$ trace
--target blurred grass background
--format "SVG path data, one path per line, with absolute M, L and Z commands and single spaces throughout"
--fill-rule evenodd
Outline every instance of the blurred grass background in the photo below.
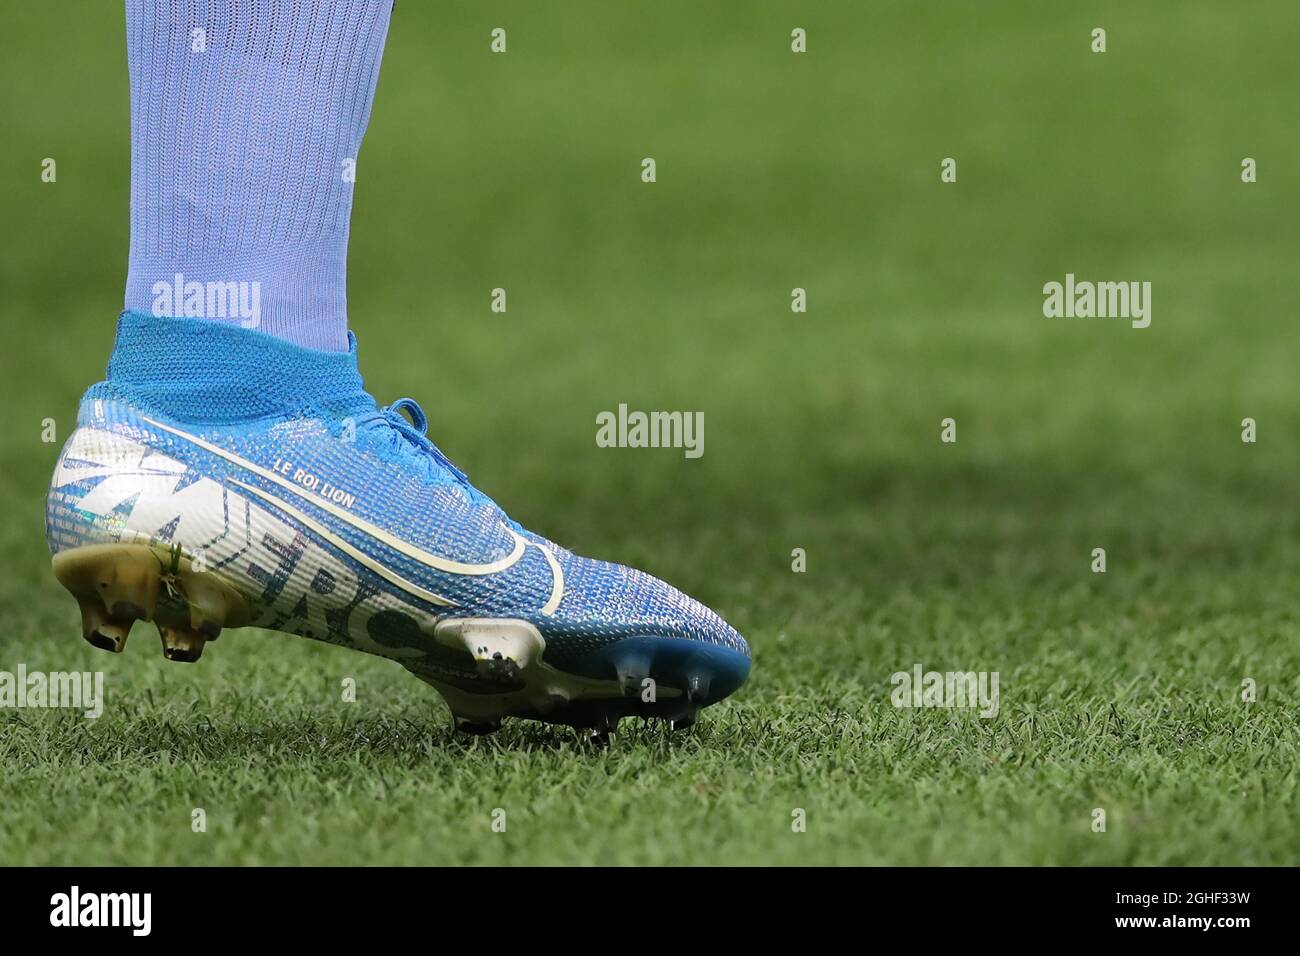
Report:
M 1291 2 L 971 3 L 398 2 L 358 173 L 350 253 L 350 311 L 369 388 L 383 401 L 410 393 L 426 404 L 437 442 L 519 521 L 583 553 L 642 566 L 710 603 L 749 637 L 756 655 L 752 682 L 684 739 L 638 727 L 598 754 L 559 731 L 517 725 L 468 745 L 449 737 L 444 706 L 395 666 L 300 641 L 231 633 L 192 670 L 163 661 L 146 626 L 119 659 L 79 640 L 76 609 L 48 572 L 41 507 L 57 447 L 39 440 L 47 416 L 67 435 L 82 389 L 102 376 L 125 278 L 129 218 L 129 105 L 121 4 L 104 0 L 0 9 L 0 223 L 0 371 L 8 411 L 0 443 L 0 669 L 105 669 L 109 711 L 96 723 L 60 712 L 0 711 L 0 863 L 188 863 L 1293 863 L 1300 844 L 1297 798 L 1297 477 L 1300 467 L 1296 341 L 1298 8 Z M 931 670 L 999 670 L 1003 707 L 997 721 L 889 706 L 889 675 L 918 663 Z M 1153 325 L 1043 318 L 1041 286 L 1069 272 L 1086 279 L 1152 281 Z M 705 455 L 595 447 L 595 415 L 618 406 L 705 412 Z M 338 702 L 342 677 L 361 682 L 357 705 Z M 489 53 L 489 30 L 507 28 L 509 53 Z M 1108 574 L 1088 572 L 1093 547 L 1108 549 Z M 940 184 L 939 161 L 957 158 L 958 183 Z M 958 420 L 957 444 L 939 443 L 940 419 Z M 190 833 L 191 808 L 208 810 L 209 833 Z M 507 288 L 509 312 L 489 312 L 489 291 Z M 789 52 L 793 27 L 808 30 L 808 54 Z M 808 314 L 789 311 L 793 287 L 808 289 Z M 511 814 L 506 835 L 488 829 L 493 807 Z M 1239 181 L 1245 156 L 1259 161 L 1259 183 Z M 1245 416 L 1259 421 L 1258 444 L 1239 441 Z M 792 808 L 808 810 L 808 833 L 790 833 Z M 58 160 L 57 184 L 39 181 L 44 156 Z M 1108 30 L 1108 53 L 1089 52 L 1095 26 Z M 1092 808 L 1108 809 L 1107 833 L 1090 832 Z M 1261 688 L 1255 705 L 1238 700 L 1246 676 Z M 645 156 L 658 161 L 658 183 L 639 181 Z M 794 547 L 807 549 L 807 574 L 790 573 Z

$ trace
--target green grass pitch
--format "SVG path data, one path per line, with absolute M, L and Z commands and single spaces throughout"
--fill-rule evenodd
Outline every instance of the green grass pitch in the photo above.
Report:
M 608 750 L 586 748 L 568 731 L 509 722 L 494 738 L 457 740 L 434 693 L 391 663 L 257 631 L 228 633 L 193 666 L 165 662 L 151 627 L 139 624 L 124 655 L 108 656 L 80 640 L 76 605 L 54 582 L 43 537 L 44 489 L 83 388 L 102 376 L 125 278 L 129 205 L 128 89 L 120 3 L 87 0 L 0 10 L 1 160 L 0 670 L 104 670 L 108 709 L 97 722 L 66 711 L 0 709 L 0 863 L 445 864 L 509 863 L 1286 864 L 1300 853 L 1300 625 L 1297 621 L 1300 459 L 1296 339 L 1300 130 L 1294 121 L 1299 15 L 1293 2 L 873 3 L 397 3 L 358 180 L 351 236 L 349 306 L 368 386 L 383 401 L 410 394 L 426 403 L 438 443 L 519 521 L 582 553 L 642 566 L 718 608 L 754 646 L 751 682 L 680 738 L 633 722 Z M 595 447 L 595 415 L 618 406 L 705 412 L 705 454 Z M 1042 285 L 1065 277 L 1152 282 L 1152 323 L 1044 318 Z M 913 668 L 999 672 L 999 716 L 891 706 L 890 674 Z M 508 53 L 489 53 L 492 28 L 507 28 Z M 508 313 L 488 309 L 494 287 L 508 289 Z M 957 183 L 940 183 L 942 158 L 958 160 Z M 807 29 L 808 53 L 790 52 L 792 28 Z M 657 183 L 640 182 L 642 158 L 657 160 Z M 1107 52 L 1090 52 L 1092 28 L 1107 29 Z M 1243 158 L 1258 161 L 1258 183 L 1241 182 Z M 808 312 L 791 312 L 793 288 L 807 289 Z M 57 160 L 57 183 L 40 181 L 43 158 Z M 1258 422 L 1258 442 L 1240 440 L 1245 417 Z M 957 442 L 939 441 L 946 417 L 957 420 Z M 1097 547 L 1107 549 L 1106 574 L 1089 570 Z M 42 442 L 43 420 L 55 419 L 59 443 Z

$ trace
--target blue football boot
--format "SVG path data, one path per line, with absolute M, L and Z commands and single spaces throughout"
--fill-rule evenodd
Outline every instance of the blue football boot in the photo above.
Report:
M 353 337 L 349 353 L 316 352 L 234 324 L 123 313 L 106 380 L 89 388 L 53 476 L 47 504 L 47 535 L 56 576 L 80 603 L 85 638 L 97 647 L 120 652 L 135 620 L 155 623 L 168 659 L 193 662 L 224 628 L 256 627 L 299 635 L 391 658 L 437 689 L 449 704 L 457 729 L 480 733 L 496 729 L 504 717 L 531 718 L 609 734 L 622 716 L 658 717 L 688 727 L 697 711 L 740 688 L 751 667 L 746 641 L 711 610 L 654 577 L 630 568 L 580 557 L 517 525 L 426 438 L 427 418 L 411 398 L 380 408 L 364 390 Z

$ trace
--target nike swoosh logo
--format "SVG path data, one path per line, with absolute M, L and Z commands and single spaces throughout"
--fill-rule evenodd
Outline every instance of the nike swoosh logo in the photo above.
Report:
M 456 606 L 456 602 L 428 590 L 391 571 L 349 544 L 316 520 L 285 502 L 255 487 L 231 478 L 233 484 L 270 504 L 279 508 L 342 551 L 392 584 L 431 603 L 443 606 Z
M 496 561 L 485 563 L 460 562 L 423 551 L 382 528 L 348 512 L 332 502 L 309 494 L 298 486 L 279 475 L 199 437 L 145 416 L 140 417 L 148 424 L 191 443 L 290 492 L 314 506 L 328 512 L 342 522 L 428 568 L 458 575 L 479 576 L 499 573 L 513 567 L 523 556 L 530 543 L 506 524 L 501 526 L 513 539 L 514 547 L 508 555 Z M 234 484 L 286 512 L 356 560 L 390 582 L 430 602 L 451 607 L 455 602 L 435 594 L 390 571 L 349 544 L 322 524 L 300 510 L 263 490 L 231 478 Z M 548 548 L 534 544 L 544 555 L 552 574 L 552 592 L 540 611 L 549 617 L 559 607 L 564 591 L 563 574 L 558 561 Z

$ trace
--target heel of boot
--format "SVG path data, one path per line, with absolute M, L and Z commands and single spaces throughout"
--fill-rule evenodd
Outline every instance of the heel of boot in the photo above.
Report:
M 207 642 L 217 639 L 223 627 L 245 627 L 252 619 L 251 609 L 243 596 L 209 570 L 197 570 L 181 550 L 143 544 L 104 544 L 82 546 L 57 553 L 51 562 L 57 579 L 75 597 L 81 610 L 83 637 L 95 647 L 121 653 L 135 621 L 153 621 L 160 633 L 164 656 L 173 661 L 198 661 Z

